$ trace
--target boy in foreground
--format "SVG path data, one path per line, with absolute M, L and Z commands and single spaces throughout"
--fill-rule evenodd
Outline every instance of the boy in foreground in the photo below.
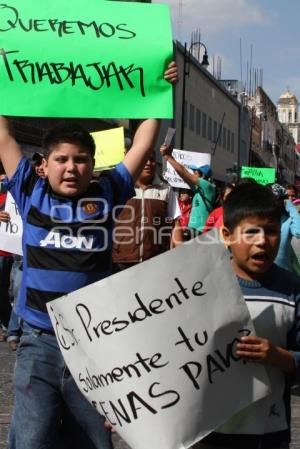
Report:
M 104 427 L 103 419 L 81 394 L 64 363 L 46 308 L 47 302 L 110 275 L 113 220 L 123 204 L 134 194 L 134 182 L 151 153 L 158 131 L 159 123 L 156 119 L 143 120 L 136 131 L 132 147 L 121 164 L 97 182 L 91 182 L 94 164 L 95 143 L 89 133 L 79 126 L 71 125 L 54 129 L 45 140 L 46 155 L 43 164 L 46 179 L 38 178 L 28 159 L 24 158 L 11 132 L 8 121 L 3 116 L 0 120 L 0 157 L 9 180 L 9 188 L 15 199 L 23 220 L 23 279 L 17 311 L 23 322 L 23 334 L 17 356 L 14 384 L 15 388 L 15 405 L 9 444 L 11 449 L 112 449 L 110 434 Z M 175 83 L 177 79 L 177 67 L 172 62 L 165 74 L 165 79 Z
M 280 241 L 280 219 L 281 213 L 274 195 L 271 190 L 263 186 L 252 184 L 245 184 L 237 187 L 229 194 L 224 204 L 224 227 L 222 232 L 225 243 L 231 251 L 233 269 L 236 274 L 249 310 L 257 335 L 243 337 L 237 347 L 237 354 L 248 363 L 263 363 L 269 376 L 271 391 L 268 396 L 252 404 L 237 414 L 193 447 L 199 449 L 288 449 L 290 439 L 290 417 L 289 386 L 292 381 L 299 381 L 300 373 L 300 348 L 299 343 L 300 309 L 299 305 L 300 291 L 300 279 L 291 273 L 273 264 Z

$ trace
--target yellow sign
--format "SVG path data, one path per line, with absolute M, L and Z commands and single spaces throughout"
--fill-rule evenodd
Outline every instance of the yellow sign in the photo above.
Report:
M 124 128 L 122 127 L 92 133 L 91 134 L 95 141 L 96 146 L 95 161 L 95 170 L 97 171 L 107 169 L 115 166 L 124 159 L 125 146 L 124 141 Z

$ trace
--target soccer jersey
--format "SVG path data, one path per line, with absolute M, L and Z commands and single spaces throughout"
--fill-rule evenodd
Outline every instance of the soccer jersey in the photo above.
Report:
M 31 167 L 29 160 L 24 157 L 20 162 L 14 175 L 10 181 L 8 186 L 18 206 L 23 222 L 23 279 L 17 309 L 17 314 L 30 324 L 39 328 L 51 330 L 52 326 L 46 308 L 47 302 L 99 280 L 109 275 L 111 271 L 112 230 L 114 216 L 121 210 L 118 206 L 124 204 L 129 198 L 135 194 L 133 180 L 130 174 L 124 165 L 120 164 L 113 170 L 106 175 L 101 176 L 99 181 L 90 183 L 88 191 L 80 197 L 70 198 L 56 195 L 52 190 L 47 180 L 39 178 Z

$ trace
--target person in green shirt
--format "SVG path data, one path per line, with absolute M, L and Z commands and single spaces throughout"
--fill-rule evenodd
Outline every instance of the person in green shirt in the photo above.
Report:
M 211 167 L 208 165 L 198 166 L 192 165 L 188 167 L 194 172 L 189 172 L 186 167 L 176 161 L 172 155 L 172 149 L 165 145 L 161 145 L 160 151 L 165 160 L 170 163 L 179 176 L 190 186 L 194 194 L 192 204 L 192 206 L 189 223 L 189 227 L 198 233 L 202 233 L 208 216 L 213 209 L 216 195 L 216 186 L 210 181 L 211 173 Z

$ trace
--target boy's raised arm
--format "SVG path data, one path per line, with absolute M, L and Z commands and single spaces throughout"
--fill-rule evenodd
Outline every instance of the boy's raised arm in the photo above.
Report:
M 19 162 L 22 157 L 22 153 L 20 148 L 12 134 L 11 126 L 7 118 L 0 116 L 0 159 L 3 165 L 6 174 L 8 178 L 11 178 L 15 172 L 16 169 Z
M 124 164 L 135 180 L 136 180 L 146 163 L 149 157 L 153 150 L 154 146 L 159 130 L 160 125 L 160 121 L 155 119 L 147 119 L 140 122 L 135 134 L 132 147 L 130 149 L 127 153 L 124 159 Z

